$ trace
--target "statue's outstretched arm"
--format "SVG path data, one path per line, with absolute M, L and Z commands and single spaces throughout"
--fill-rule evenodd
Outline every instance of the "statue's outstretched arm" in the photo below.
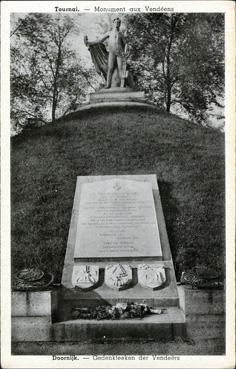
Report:
M 101 43 L 103 43 L 109 36 L 109 34 L 107 34 L 100 39 L 96 41 L 90 42 L 89 40 L 88 42 L 88 37 L 87 34 L 84 38 L 84 42 L 86 46 L 95 45 Z
M 105 34 L 107 35 L 104 35 L 101 39 L 96 42 L 96 43 L 100 43 L 104 42 L 108 37 L 109 39 L 109 34 Z

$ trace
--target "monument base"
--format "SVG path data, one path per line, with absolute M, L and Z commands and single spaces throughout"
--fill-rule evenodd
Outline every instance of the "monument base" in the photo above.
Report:
M 89 103 L 93 104 L 94 103 L 109 102 L 130 101 L 140 101 L 144 102 L 145 100 L 143 91 L 136 91 L 130 88 L 113 87 L 109 89 L 102 89 L 99 91 L 94 93 L 90 93 L 89 96 Z
M 172 340 L 177 336 L 186 337 L 185 316 L 176 306 L 168 309 L 165 314 L 147 316 L 140 320 L 138 319 L 116 320 L 103 320 L 99 321 L 95 320 L 85 320 L 81 319 L 77 320 L 70 320 L 63 322 L 53 324 L 53 340 L 57 342 L 77 342 L 100 339 L 99 340 L 106 338 L 107 340 L 118 339 L 137 340 L 150 339 L 157 341 Z

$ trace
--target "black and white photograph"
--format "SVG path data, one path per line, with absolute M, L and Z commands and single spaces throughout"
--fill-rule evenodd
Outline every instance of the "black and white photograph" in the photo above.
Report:
M 88 368 L 125 367 L 136 368 L 189 367 L 233 368 L 235 363 L 234 286 L 234 170 L 234 113 L 235 7 L 232 1 L 206 2 L 148 1 L 26 2 L 2 1 L 2 98 L 1 141 L 2 173 L 1 196 L 2 218 L 1 236 L 2 252 L 2 368 L 34 368 L 43 367 Z

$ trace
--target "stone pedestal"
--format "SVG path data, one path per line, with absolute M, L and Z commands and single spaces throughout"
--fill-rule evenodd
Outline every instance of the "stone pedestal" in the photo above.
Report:
M 86 341 L 91 340 L 100 340 L 105 338 L 108 340 L 116 339 L 131 340 L 135 340 L 154 339 L 155 341 L 168 340 L 173 340 L 175 336 L 180 336 L 184 337 L 186 333 L 185 330 L 184 315 L 177 307 L 171 307 L 166 314 L 158 315 L 154 315 L 146 317 L 141 320 L 132 319 L 122 320 L 105 320 L 100 321 L 92 320 L 70 320 L 63 322 L 57 323 L 53 325 L 53 340 L 57 342 L 77 342 L 82 340 Z
M 117 102 L 122 101 L 126 102 L 131 101 L 135 102 L 136 101 L 144 102 L 145 101 L 144 96 L 144 92 L 142 91 L 136 91 L 129 88 L 113 87 L 114 88 L 107 89 L 103 89 L 97 92 L 89 94 L 89 103 L 91 104 L 105 102 Z
M 52 341 L 52 324 L 56 317 L 55 317 L 57 309 L 57 291 L 39 291 L 37 292 L 12 292 L 12 309 L 11 313 L 12 317 L 12 341 L 15 342 L 29 341 L 33 342 L 44 341 Z

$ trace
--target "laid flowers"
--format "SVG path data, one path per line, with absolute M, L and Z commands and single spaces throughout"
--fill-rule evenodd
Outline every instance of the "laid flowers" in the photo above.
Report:
M 94 308 L 74 308 L 72 311 L 72 319 L 92 319 L 101 320 L 110 319 L 114 320 L 119 319 L 141 319 L 146 316 L 152 314 L 163 314 L 167 310 L 162 308 L 160 309 L 154 309 L 150 307 L 145 303 L 139 303 L 130 302 L 126 303 L 118 303 L 115 305 L 110 306 L 104 305 L 100 305 Z

